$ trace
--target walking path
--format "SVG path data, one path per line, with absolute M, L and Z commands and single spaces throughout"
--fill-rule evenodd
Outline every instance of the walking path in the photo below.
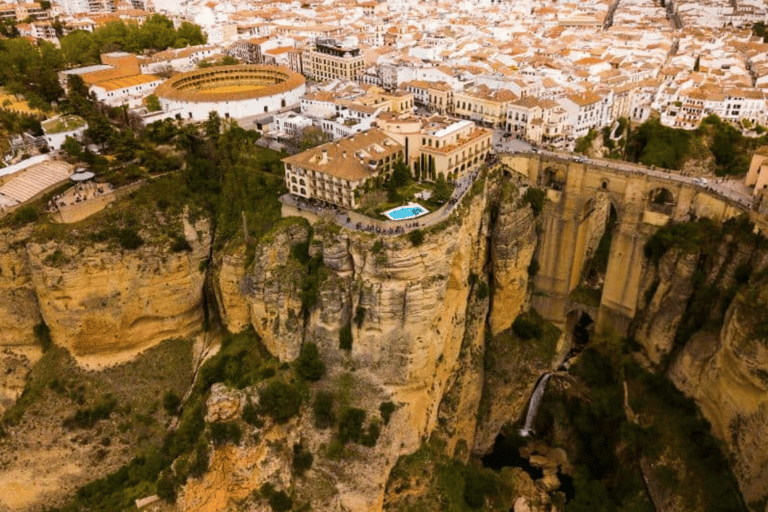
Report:
M 450 200 L 439 209 L 418 218 L 401 221 L 385 221 L 371 218 L 358 213 L 333 206 L 326 206 L 289 194 L 279 197 L 282 203 L 310 212 L 320 217 L 334 222 L 347 229 L 393 236 L 434 225 L 449 217 L 479 175 L 479 170 L 464 176 L 457 181 Z M 699 178 L 618 160 L 591 158 L 578 154 L 533 148 L 522 141 L 516 141 L 523 153 L 531 153 L 596 166 L 600 166 L 632 174 L 641 174 L 680 182 L 712 192 L 731 200 L 747 208 L 752 208 L 752 195 L 750 189 L 739 179 L 718 178 L 714 180 L 703 180 Z M 499 162 L 495 159 L 488 164 L 491 168 Z
M 677 172 L 646 167 L 642 165 L 618 160 L 586 157 L 582 155 L 545 150 L 537 150 L 538 154 L 573 161 L 577 161 L 592 165 L 605 167 L 633 174 L 641 174 L 680 182 L 714 192 L 726 198 L 736 202 L 748 208 L 752 208 L 752 201 L 753 197 L 750 189 L 739 179 L 720 178 L 704 180 L 698 177 L 685 175 Z

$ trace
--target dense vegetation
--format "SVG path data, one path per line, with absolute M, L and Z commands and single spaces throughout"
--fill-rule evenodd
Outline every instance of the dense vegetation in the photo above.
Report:
M 206 43 L 206 37 L 198 26 L 184 21 L 178 29 L 173 29 L 173 24 L 167 17 L 156 14 L 150 17 L 141 25 L 127 24 L 122 21 L 113 22 L 93 32 L 75 31 L 61 38 L 61 50 L 48 41 L 31 42 L 27 39 L 18 37 L 0 40 L 0 85 L 13 94 L 24 95 L 32 108 L 36 108 L 47 112 L 51 110 L 51 102 L 56 102 L 65 95 L 58 81 L 57 73 L 63 69 L 100 62 L 99 53 L 120 50 L 139 53 L 145 50 L 163 50 L 169 47 L 181 47 Z
M 598 344 L 584 351 L 570 372 L 588 387 L 589 401 L 575 394 L 547 393 L 540 409 L 536 428 L 552 446 L 558 442 L 553 436 L 567 435 L 569 445 L 575 446 L 573 462 L 576 467 L 574 478 L 575 496 L 566 504 L 566 512 L 652 512 L 654 508 L 647 493 L 640 462 L 648 461 L 646 468 L 656 468 L 650 478 L 655 486 L 682 498 L 687 508 L 711 512 L 744 510 L 743 503 L 720 444 L 711 434 L 709 425 L 701 416 L 692 400 L 687 398 L 672 385 L 666 377 L 648 372 L 634 362 L 629 352 L 630 343 L 614 344 L 605 342 Z M 624 406 L 624 381 L 628 386 L 630 406 L 640 420 L 637 424 L 626 417 Z
M 133 53 L 141 53 L 146 50 L 162 51 L 170 47 L 177 48 L 204 44 L 207 38 L 199 26 L 188 22 L 183 22 L 178 29 L 174 29 L 173 22 L 165 16 L 158 14 L 153 14 L 140 25 L 121 21 L 114 21 L 92 32 L 79 30 L 72 32 L 61 38 L 61 51 L 64 61 L 70 65 L 85 65 L 99 63 L 99 54 L 108 52 L 121 51 Z
M 512 481 L 493 471 L 473 464 L 465 464 L 445 456 L 441 441 L 434 438 L 414 453 L 400 458 L 392 470 L 387 486 L 387 495 L 392 499 L 396 499 L 397 507 L 389 506 L 386 510 L 402 510 L 406 512 L 427 511 L 466 512 L 474 510 L 512 510 L 514 494 Z M 413 488 L 418 490 L 414 493 L 409 492 Z M 425 488 L 427 492 L 417 492 Z
M 713 171 L 719 176 L 744 174 L 747 170 L 751 153 L 758 147 L 766 144 L 765 128 L 758 125 L 753 127 L 746 120 L 743 127 L 753 129 L 760 137 L 745 137 L 740 129 L 712 114 L 702 120 L 700 127 L 695 130 L 676 129 L 662 125 L 658 118 L 653 118 L 632 129 L 626 119 L 619 119 L 619 125 L 612 135 L 610 127 L 605 127 L 602 131 L 603 146 L 608 150 L 608 157 L 626 160 L 666 169 L 681 170 L 687 161 L 704 159 L 711 157 L 714 162 Z M 577 140 L 576 152 L 587 153 L 599 132 L 591 130 L 588 135 Z
M 79 490 L 72 502 L 58 509 L 49 511 L 122 510 L 132 508 L 134 500 L 151 494 L 154 490 L 165 499 L 174 501 L 176 489 L 190 477 L 202 475 L 208 467 L 209 457 L 209 442 L 216 444 L 241 443 L 242 429 L 239 422 L 216 422 L 206 425 L 205 416 L 206 402 L 211 385 L 216 382 L 223 382 L 232 387 L 249 386 L 266 379 L 278 379 L 276 372 L 278 364 L 261 345 L 253 331 L 245 331 L 239 334 L 227 337 L 222 344 L 220 352 L 207 361 L 200 369 L 199 376 L 184 405 L 177 428 L 166 433 L 161 443 L 155 444 L 114 473 L 90 483 Z M 76 427 L 87 428 L 91 422 L 105 416 L 102 412 L 104 405 L 99 405 L 80 415 L 90 423 Z

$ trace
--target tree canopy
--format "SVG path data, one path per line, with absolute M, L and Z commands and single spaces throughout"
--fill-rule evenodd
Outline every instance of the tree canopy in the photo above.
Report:
M 162 51 L 170 47 L 181 48 L 191 45 L 200 45 L 206 42 L 207 38 L 199 26 L 188 22 L 183 22 L 178 29 L 174 29 L 172 21 L 163 15 L 153 14 L 142 25 L 138 25 L 121 21 L 112 22 L 93 32 L 81 31 L 74 31 L 61 39 L 61 50 L 68 64 L 82 65 L 98 63 L 100 53 L 120 50 L 135 53 L 140 53 L 146 50 Z

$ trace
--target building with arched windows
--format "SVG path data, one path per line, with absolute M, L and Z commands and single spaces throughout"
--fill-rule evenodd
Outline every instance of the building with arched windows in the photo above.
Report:
M 223 118 L 240 118 L 279 111 L 286 108 L 299 105 L 301 96 L 305 93 L 305 78 L 285 67 L 257 65 L 236 65 L 205 68 L 173 76 L 154 90 L 165 115 L 174 115 L 179 118 L 200 121 L 207 119 L 210 112 L 215 111 Z

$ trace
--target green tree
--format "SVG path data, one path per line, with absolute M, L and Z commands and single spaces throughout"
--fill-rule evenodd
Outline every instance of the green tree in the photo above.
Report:
M 104 115 L 97 114 L 88 119 L 88 127 L 85 132 L 86 136 L 95 144 L 99 144 L 102 148 L 112 139 L 115 134 L 114 128 L 110 122 Z
M 431 199 L 435 201 L 436 203 L 441 205 L 445 203 L 450 199 L 452 192 L 452 187 L 445 179 L 443 173 L 439 173 L 436 180 L 432 194 Z
M 339 423 L 338 437 L 342 444 L 349 442 L 359 442 L 363 434 L 363 426 L 365 421 L 366 413 L 363 409 L 350 407 L 343 411 L 340 418 Z
M 82 30 L 76 30 L 63 37 L 60 41 L 61 49 L 66 64 L 82 66 L 82 65 L 95 64 L 99 62 L 99 46 L 92 33 Z
M 66 154 L 73 158 L 78 159 L 82 158 L 82 150 L 81 146 L 77 140 L 70 136 L 67 136 L 63 144 L 62 143 L 62 148 Z
M 301 348 L 300 354 L 295 363 L 297 371 L 302 378 L 312 381 L 317 381 L 322 377 L 325 371 L 325 365 L 320 359 L 318 350 L 316 344 L 307 341 Z
M 278 423 L 284 423 L 297 414 L 298 414 L 301 404 L 301 396 L 295 387 L 279 380 L 274 380 L 261 392 L 259 404 L 263 413 L 271 417 Z
M 204 124 L 205 134 L 210 138 L 217 138 L 221 133 L 221 125 L 222 127 L 221 119 L 217 111 L 210 111 L 207 119 Z
M 187 22 L 182 22 L 176 32 L 176 39 L 173 45 L 178 48 L 184 47 L 189 45 L 193 46 L 205 44 L 207 41 L 207 37 L 199 25 L 194 24 Z
M 402 187 L 408 185 L 412 179 L 412 176 L 410 171 L 406 164 L 402 160 L 398 160 L 394 165 L 394 168 L 390 180 L 392 182 L 398 187 Z
M 314 422 L 316 427 L 322 429 L 326 429 L 332 427 L 335 423 L 336 419 L 334 411 L 334 397 L 332 393 L 325 391 L 319 391 L 316 396 L 313 405 Z
M 153 112 L 160 111 L 162 108 L 158 98 L 155 94 L 151 94 L 145 98 L 145 103 L 148 111 Z

